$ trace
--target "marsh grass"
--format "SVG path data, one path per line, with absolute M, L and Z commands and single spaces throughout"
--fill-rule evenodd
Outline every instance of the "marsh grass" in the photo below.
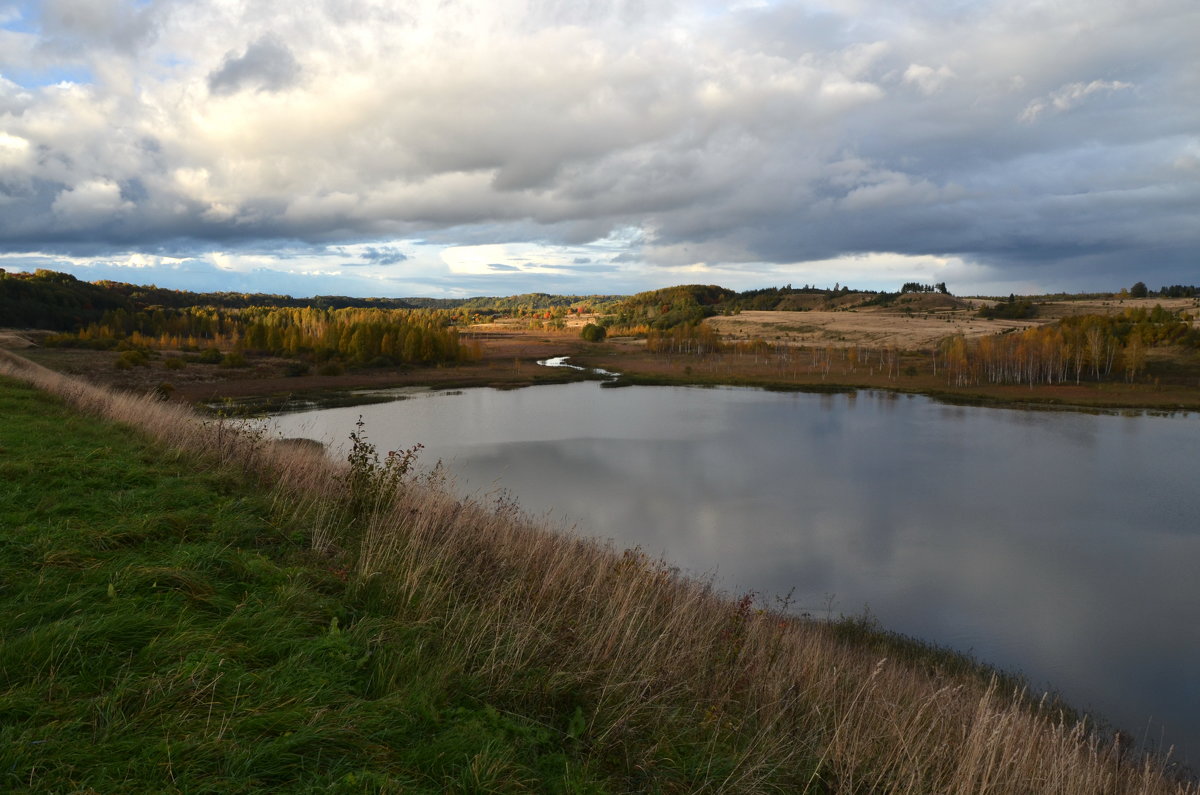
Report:
M 302 446 L 276 444 L 205 423 L 181 407 L 101 390 L 8 357 L 0 367 L 75 406 L 74 422 L 94 429 L 96 416 L 137 429 L 195 476 L 253 488 L 256 520 L 238 518 L 249 503 L 168 497 L 136 514 L 124 491 L 111 487 L 77 504 L 41 521 L 76 527 L 73 544 L 49 542 L 58 532 L 28 530 L 23 560 L 33 578 L 49 571 L 83 579 L 77 587 L 45 586 L 32 616 L 13 626 L 21 650 L 5 657 L 5 677 L 21 670 L 24 682 L 4 703 L 34 729 L 17 729 L 5 718 L 8 776 L 31 775 L 57 720 L 79 734 L 118 740 L 113 728 L 136 723 L 144 732 L 124 753 L 143 760 L 149 735 L 160 750 L 153 765 L 92 757 L 61 766 L 92 788 L 135 773 L 178 784 L 179 776 L 215 776 L 241 786 L 334 780 L 359 792 L 427 788 L 465 791 L 1060 793 L 1197 792 L 1174 776 L 1167 755 L 1138 755 L 1052 700 L 1025 693 L 1021 682 L 870 630 L 788 616 L 749 597 L 733 599 L 655 559 L 556 531 L 524 516 L 514 505 L 463 501 L 406 471 L 369 502 L 346 497 L 354 471 Z M 64 675 L 74 660 L 106 658 L 88 718 L 41 713 L 66 698 Z M 111 606 L 134 596 L 169 599 L 179 613 L 97 616 L 73 625 L 72 617 L 87 605 Z M 172 662 L 150 686 L 127 665 L 153 646 L 168 648 Z M 253 664 L 269 665 L 265 675 L 235 651 L 266 635 L 293 638 Z M 236 542 L 191 540 L 214 511 L 224 511 Z M 96 478 L 112 467 L 74 452 L 62 478 Z M 384 460 L 364 450 L 365 476 L 377 486 L 387 474 Z M 213 616 L 221 642 L 194 635 L 193 615 Z M 247 708 L 243 689 L 252 681 L 267 689 L 265 707 Z M 273 585 L 252 599 L 233 584 L 261 576 Z M 26 467 L 29 454 L 5 441 L 5 466 Z M 121 483 L 163 476 L 162 464 L 147 463 Z M 21 491 L 23 509 L 40 518 L 39 496 Z M 41 649 L 37 666 L 18 666 L 27 645 Z M 115 556 L 97 566 L 95 546 L 102 543 Z M 279 563 L 281 545 L 304 564 Z

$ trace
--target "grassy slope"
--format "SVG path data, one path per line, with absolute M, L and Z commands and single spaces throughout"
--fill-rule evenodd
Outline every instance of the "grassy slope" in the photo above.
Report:
M 569 790 L 602 789 L 575 756 L 567 730 L 570 713 L 556 727 L 493 709 L 474 695 L 480 690 L 468 677 L 443 675 L 431 632 L 361 610 L 346 597 L 341 573 L 307 559 L 305 538 L 272 523 L 271 505 L 238 472 L 203 467 L 148 443 L 125 428 L 83 417 L 31 388 L 0 380 L 0 594 L 0 790 L 237 792 L 277 787 L 342 791 Z M 390 638 L 386 679 L 403 687 L 383 686 L 374 648 L 384 636 Z

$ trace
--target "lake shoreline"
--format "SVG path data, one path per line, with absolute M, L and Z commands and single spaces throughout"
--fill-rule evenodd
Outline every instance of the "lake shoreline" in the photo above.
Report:
M 417 387 L 433 390 L 480 388 L 507 390 L 599 380 L 605 389 L 632 386 L 667 386 L 705 388 L 731 387 L 814 394 L 841 394 L 876 391 L 905 396 L 921 396 L 948 405 L 1090 413 L 1143 413 L 1151 415 L 1200 412 L 1200 399 L 1170 400 L 1161 390 L 1154 393 L 1159 399 L 1130 400 L 1123 391 L 1115 396 L 1095 395 L 1097 385 L 1083 385 L 1078 389 L 1092 391 L 1093 398 L 1055 396 L 1042 387 L 995 387 L 991 388 L 906 386 L 850 380 L 812 381 L 803 382 L 745 377 L 734 374 L 701 377 L 696 375 L 621 371 L 610 377 L 590 371 L 597 363 L 572 355 L 571 362 L 588 362 L 586 370 L 528 364 L 525 371 L 500 377 L 444 370 L 411 371 L 399 377 L 376 373 L 350 374 L 336 378 L 338 384 L 309 383 L 314 380 L 249 379 L 209 383 L 178 389 L 172 397 L 208 409 L 223 403 L 240 406 L 249 411 L 278 412 L 342 406 L 367 405 L 390 400 L 372 393 L 405 387 Z

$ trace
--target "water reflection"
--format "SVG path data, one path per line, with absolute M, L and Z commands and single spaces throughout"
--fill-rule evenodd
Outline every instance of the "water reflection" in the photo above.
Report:
M 427 462 L 443 459 L 466 494 L 508 488 L 531 513 L 550 513 L 583 532 L 664 555 L 690 572 L 714 574 L 725 588 L 783 594 L 794 586 L 801 608 L 822 616 L 832 594 L 835 612 L 857 613 L 866 607 L 889 628 L 963 649 L 999 666 L 1024 671 L 1035 683 L 1057 687 L 1078 705 L 1095 708 L 1134 733 L 1165 731 L 1168 741 L 1200 749 L 1200 696 L 1193 672 L 1200 666 L 1200 589 L 1192 573 L 1200 552 L 1196 521 L 1200 503 L 1191 473 L 1200 430 L 1194 418 L 1092 415 L 947 406 L 912 397 L 785 394 L 736 389 L 637 388 L 603 390 L 593 382 L 510 391 L 466 390 L 454 397 L 418 397 L 399 403 L 288 415 L 277 420 L 286 435 L 344 441 L 360 412 L 380 450 L 424 443 Z

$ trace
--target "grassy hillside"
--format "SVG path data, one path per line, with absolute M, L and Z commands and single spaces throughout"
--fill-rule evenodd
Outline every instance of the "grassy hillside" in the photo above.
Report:
M 32 388 L 0 379 L 0 583 L 0 788 L 5 791 L 238 792 L 294 788 L 352 792 L 537 791 L 600 791 L 612 788 L 593 770 L 570 733 L 571 707 L 525 715 L 490 704 L 486 687 L 439 653 L 443 640 L 435 628 L 395 619 L 347 593 L 346 572 L 334 558 L 314 555 L 303 529 L 283 523 L 252 474 L 165 450 L 116 424 L 95 422 Z
M 10 380 L 0 381 L 0 637 L 0 775 L 7 790 L 63 791 L 628 792 L 1195 792 L 1170 780 L 1161 763 L 1100 739 L 1051 704 L 1038 706 L 980 667 L 849 622 L 833 626 L 778 614 L 749 596 L 733 600 L 642 555 L 546 531 L 507 503 L 485 506 L 458 501 L 427 479 L 413 479 L 406 454 L 378 457 L 360 428 L 350 467 L 335 465 L 304 445 L 274 443 L 225 422 L 202 421 L 180 407 L 103 391 L 0 354 L 0 373 L 32 381 L 64 402 Z

